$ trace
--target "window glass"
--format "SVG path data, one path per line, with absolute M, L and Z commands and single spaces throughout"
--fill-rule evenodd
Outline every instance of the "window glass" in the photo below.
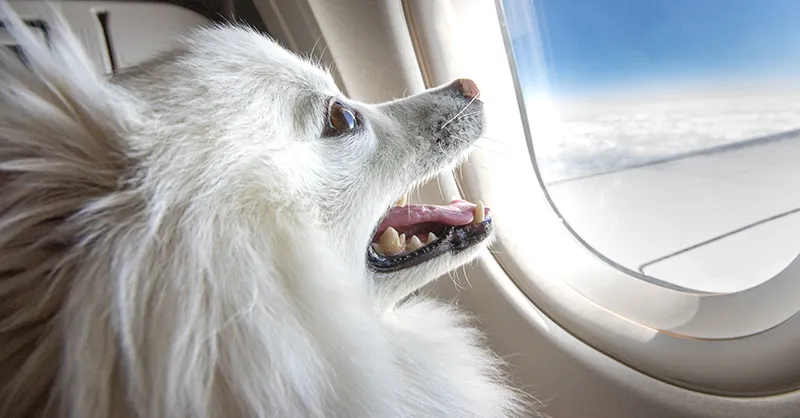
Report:
M 621 0 L 502 0 L 523 93 L 537 167 L 552 203 L 572 230 L 591 249 L 624 270 L 690 290 L 713 292 L 736 292 L 766 281 L 785 268 L 800 251 L 800 1 L 684 0 L 656 1 Z

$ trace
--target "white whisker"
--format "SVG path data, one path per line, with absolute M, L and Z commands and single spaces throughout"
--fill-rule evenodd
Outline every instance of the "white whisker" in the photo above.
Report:
M 455 120 L 459 120 L 472 116 L 474 116 L 480 115 L 484 112 L 471 112 L 473 113 L 468 113 L 457 116 Z
M 314 57 L 314 53 L 315 49 L 322 38 L 322 34 L 320 34 L 320 35 L 313 45 L 309 55 L 313 60 Z M 320 58 L 316 61 L 321 62 Z

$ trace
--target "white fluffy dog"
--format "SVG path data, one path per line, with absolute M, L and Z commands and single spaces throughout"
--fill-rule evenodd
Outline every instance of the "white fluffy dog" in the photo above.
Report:
M 506 417 L 521 412 L 515 392 L 504 384 L 497 357 L 482 347 L 480 336 L 454 308 L 409 294 L 424 284 L 473 258 L 492 236 L 489 209 L 459 200 L 445 206 L 419 205 L 391 206 L 413 186 L 456 164 L 483 130 L 483 116 L 475 84 L 465 79 L 406 99 L 371 106 L 342 97 L 328 74 L 251 30 L 225 26 L 199 30 L 182 40 L 181 47 L 111 78 L 99 74 L 63 23 L 50 28 L 49 46 L 36 39 L 1 0 L 0 14 L 23 49 L 23 62 L 9 52 L 0 57 L 0 417 L 150 418 L 163 417 Z

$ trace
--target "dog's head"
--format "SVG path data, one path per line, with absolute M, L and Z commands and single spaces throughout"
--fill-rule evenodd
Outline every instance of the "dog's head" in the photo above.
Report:
M 370 271 L 382 296 L 394 301 L 472 258 L 491 234 L 491 220 L 484 206 L 458 200 L 444 206 L 394 204 L 413 187 L 456 165 L 482 133 L 485 119 L 477 88 L 471 80 L 462 80 L 406 98 L 376 105 L 362 103 L 343 97 L 327 72 L 291 54 L 267 38 L 245 29 L 216 28 L 203 30 L 185 40 L 183 49 L 120 75 L 118 81 L 137 90 L 163 122 L 155 136 L 172 140 L 155 146 L 162 155 L 161 169 L 178 175 L 161 174 L 166 178 L 185 178 L 187 183 L 172 185 L 192 199 L 211 195 L 217 204 L 283 210 L 324 231 L 329 241 L 348 261 L 362 264 Z

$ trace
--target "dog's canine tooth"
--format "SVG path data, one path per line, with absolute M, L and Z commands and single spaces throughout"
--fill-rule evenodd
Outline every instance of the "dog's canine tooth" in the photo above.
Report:
M 390 227 L 380 236 L 379 242 L 384 254 L 391 255 L 397 254 L 401 252 L 403 248 L 401 244 L 400 237 L 397 231 L 394 228 Z
M 483 203 L 479 200 L 475 208 L 474 215 L 473 224 L 477 224 L 483 222 L 485 219 L 485 212 Z
M 407 202 L 407 194 L 404 194 L 395 204 L 395 206 L 404 207 L 406 206 Z
M 433 232 L 429 232 L 428 236 L 427 237 L 426 245 L 431 243 L 437 240 L 438 238 Z
M 371 244 L 374 251 L 380 255 L 385 255 L 379 243 L 373 243 Z
M 424 245 L 416 235 L 413 235 L 406 246 L 406 250 L 409 251 L 414 251 L 418 249 L 423 247 Z

